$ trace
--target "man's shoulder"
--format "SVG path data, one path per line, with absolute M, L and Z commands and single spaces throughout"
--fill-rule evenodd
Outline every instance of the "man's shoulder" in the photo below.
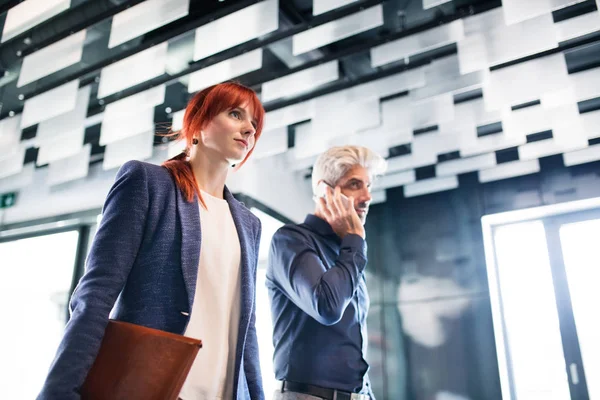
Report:
M 279 228 L 274 235 L 272 239 L 283 240 L 307 240 L 309 241 L 315 239 L 316 233 L 310 229 L 311 228 L 304 223 L 298 224 L 287 224 Z

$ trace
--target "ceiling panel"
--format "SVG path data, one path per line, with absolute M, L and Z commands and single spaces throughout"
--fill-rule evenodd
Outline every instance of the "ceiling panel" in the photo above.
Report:
M 279 25 L 279 16 L 278 12 L 279 0 L 266 0 L 255 4 L 204 25 L 197 29 L 195 35 L 194 60 L 199 60 L 220 52 L 227 49 L 267 34 L 278 29 Z
M 377 27 L 383 25 L 383 8 L 380 4 L 375 6 L 343 18 L 321 25 L 293 36 L 293 54 L 298 55 L 309 51 L 314 50 L 326 45 Z
M 69 66 L 77 63 L 81 60 L 86 32 L 87 31 L 83 30 L 23 58 L 23 64 L 19 76 L 17 87 L 21 87 Z
M 28 0 L 22 2 L 9 10 L 6 17 L 2 34 L 2 43 L 18 35 L 64 11 L 70 8 L 71 0 Z
M 190 0 L 147 0 L 114 16 L 112 20 L 109 43 L 107 48 L 112 48 L 176 20 L 188 15 Z

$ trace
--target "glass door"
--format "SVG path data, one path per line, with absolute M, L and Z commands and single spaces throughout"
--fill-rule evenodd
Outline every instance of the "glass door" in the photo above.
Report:
M 62 336 L 67 318 L 67 305 L 73 282 L 73 275 L 78 246 L 79 232 L 74 230 L 65 232 L 33 237 L 0 243 L 0 313 L 3 322 L 0 334 L 0 399 L 33 399 L 39 393 Z
M 564 215 L 546 219 L 545 223 L 555 279 L 555 288 L 561 316 L 561 329 L 563 333 L 563 347 L 570 377 L 571 392 L 574 399 L 600 399 L 600 347 L 599 343 L 600 333 L 600 323 L 598 317 L 597 307 L 600 302 L 600 260 L 597 256 L 600 236 L 600 211 L 591 211 Z
M 494 325 L 504 400 L 539 400 L 543 399 L 570 400 L 600 400 L 600 320 L 597 309 L 600 304 L 600 209 L 555 214 L 537 215 L 508 221 L 491 224 L 486 233 L 486 252 L 488 256 L 488 277 L 494 317 Z

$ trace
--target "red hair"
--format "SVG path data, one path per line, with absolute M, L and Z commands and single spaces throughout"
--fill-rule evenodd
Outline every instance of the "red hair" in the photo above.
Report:
M 206 207 L 189 161 L 186 160 L 192 143 L 193 136 L 199 132 L 213 119 L 222 112 L 246 104 L 252 107 L 256 124 L 255 145 L 248 153 L 243 161 L 237 165 L 236 169 L 240 168 L 251 155 L 262 132 L 265 111 L 256 94 L 252 89 L 234 82 L 227 82 L 208 87 L 193 96 L 186 107 L 181 131 L 172 133 L 166 136 L 177 136 L 177 140 L 185 140 L 186 146 L 182 153 L 166 161 L 161 165 L 169 170 L 188 202 L 193 202 L 195 194 L 202 204 Z

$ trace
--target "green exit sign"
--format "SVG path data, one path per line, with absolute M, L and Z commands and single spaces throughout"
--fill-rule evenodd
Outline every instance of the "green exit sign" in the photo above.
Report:
M 14 206 L 14 205 L 16 201 L 17 194 L 18 193 L 14 192 L 13 193 L 9 193 L 1 195 L 0 196 L 0 209 L 7 208 Z

